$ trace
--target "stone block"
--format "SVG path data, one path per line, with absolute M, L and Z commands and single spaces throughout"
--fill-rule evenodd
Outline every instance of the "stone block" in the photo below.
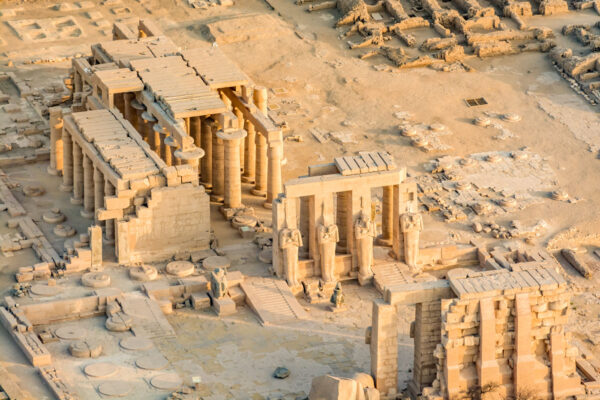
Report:
M 225 316 L 230 315 L 235 313 L 236 309 L 236 305 L 234 301 L 229 297 L 224 297 L 219 299 L 213 299 L 212 303 L 212 307 L 215 312 L 218 316 Z

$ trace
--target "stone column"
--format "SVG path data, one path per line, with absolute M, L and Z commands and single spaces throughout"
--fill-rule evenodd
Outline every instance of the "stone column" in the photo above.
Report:
M 211 200 L 215 202 L 223 202 L 224 188 L 224 143 L 222 138 L 219 138 L 216 132 L 214 132 L 212 138 L 212 156 L 213 160 L 212 171 L 212 185 Z
M 201 117 L 192 117 L 189 119 L 190 129 L 190 136 L 194 139 L 194 143 L 196 147 L 201 148 L 201 139 L 202 141 L 201 132 L 201 126 L 202 124 Z
M 83 90 L 83 80 L 78 72 L 75 69 L 73 78 L 74 82 L 74 93 L 82 92 Z
M 317 238 L 319 245 L 322 280 L 327 283 L 335 281 L 335 265 L 336 245 L 339 240 L 339 236 L 338 227 L 334 224 L 329 225 L 319 225 L 317 233 Z
M 164 129 L 159 123 L 157 123 L 153 125 L 153 132 L 151 137 L 150 138 L 150 146 L 153 151 L 155 151 L 160 158 L 162 158 L 162 136 Z
M 104 207 L 104 175 L 98 168 L 94 167 L 93 173 L 94 187 L 94 207 L 96 211 Z M 94 218 L 96 225 L 104 225 L 104 221 L 98 221 L 96 213 L 94 213 Z
M 242 201 L 241 184 L 240 159 L 240 143 L 246 135 L 245 130 L 233 130 L 229 131 L 219 131 L 216 136 L 224 141 L 224 206 L 227 208 L 239 208 L 243 207 Z
M 135 126 L 133 120 L 137 125 L 137 116 L 135 112 L 135 110 L 132 106 L 132 102 L 135 98 L 133 93 L 129 92 L 123 94 L 124 107 L 124 118 L 128 121 L 133 125 Z
M 268 159 L 269 163 L 268 168 L 267 196 L 264 205 L 265 208 L 271 208 L 273 200 L 282 192 L 281 162 L 283 157 L 283 143 L 280 139 L 269 143 L 268 151 Z
M 172 136 L 167 136 L 164 140 L 165 147 L 164 152 L 165 150 L 165 162 L 167 166 L 178 165 L 177 163 L 177 159 L 173 157 L 174 154 L 177 149 L 178 145 L 178 144 Z
M 238 123 L 237 129 L 242 130 L 244 129 L 245 122 L 243 112 L 238 108 L 234 108 L 234 113 L 237 119 L 237 123 Z M 243 172 L 244 171 L 245 163 L 245 140 L 241 140 L 239 144 L 240 150 L 240 168 Z
M 202 183 L 206 190 L 212 188 L 213 153 L 213 144 L 212 142 L 214 122 L 207 119 L 201 120 L 201 145 L 205 155 L 204 156 L 201 161 L 201 171 Z
M 513 372 L 514 395 L 517 396 L 522 392 L 529 390 L 533 384 L 531 376 L 535 363 L 535 355 L 532 348 L 533 337 L 532 328 L 532 314 L 529 293 L 518 293 L 515 297 L 515 327 L 514 352 L 512 356 L 514 365 Z
M 248 134 L 245 139 L 244 154 L 245 152 L 244 161 L 244 172 L 242 176 L 242 181 L 246 183 L 255 183 L 256 157 L 256 147 L 255 138 L 256 134 L 254 125 L 250 121 L 246 120 L 244 124 L 244 128 Z
M 377 244 L 383 246 L 391 246 L 393 239 L 393 216 L 394 186 L 383 186 L 382 217 L 382 233 L 377 239 Z
M 369 214 L 363 210 L 360 216 L 354 223 L 354 236 L 356 243 L 357 256 L 359 271 L 358 280 L 360 285 L 365 285 L 371 282 L 373 275 L 372 267 L 373 261 L 373 238 L 375 235 L 375 224 L 371 219 Z
M 193 183 L 196 187 L 199 183 L 199 179 L 198 172 L 200 159 L 204 156 L 204 151 L 199 148 L 195 148 L 184 152 L 180 149 L 175 151 L 174 156 L 178 161 L 178 165 L 191 165 L 196 172 L 196 179 Z
M 256 156 L 255 179 L 255 186 L 251 193 L 257 196 L 265 197 L 267 192 L 267 177 L 268 173 L 267 152 L 267 141 L 264 135 L 260 134 L 256 134 Z
M 63 147 L 62 136 L 63 124 L 62 107 L 50 107 L 49 112 L 50 138 L 50 164 L 46 171 L 52 175 L 59 175 L 63 168 Z
M 401 228 L 404 238 L 404 262 L 410 267 L 417 268 L 419 252 L 419 238 L 420 232 L 423 228 L 423 224 L 421 215 L 416 213 L 404 213 L 401 218 Z
M 105 221 L 105 235 L 107 243 L 111 244 L 115 242 L 115 219 L 109 219 Z M 107 179 L 105 179 L 104 186 L 104 197 L 111 196 L 115 196 L 115 188 L 111 182 Z
M 283 253 L 283 270 L 285 278 L 289 286 L 292 287 L 299 285 L 297 273 L 298 267 L 298 249 L 303 243 L 301 234 L 298 229 L 291 229 L 285 228 L 280 231 L 279 240 L 279 246 Z
M 81 147 L 74 141 L 72 142 L 73 156 L 73 194 L 71 198 L 71 204 L 82 204 L 83 200 L 83 190 L 84 180 L 83 176 L 82 153 Z
M 131 103 L 131 107 L 133 110 L 131 124 L 141 136 L 143 136 L 144 122 L 142 115 L 145 110 L 145 106 L 138 101 L 138 100 L 134 98 Z
M 83 155 L 83 200 L 84 208 L 81 212 L 82 216 L 89 219 L 93 219 L 94 217 L 95 198 L 94 187 L 94 168 L 91 159 L 85 155 Z
M 62 132 L 63 152 L 63 182 L 61 186 L 60 185 L 60 190 L 66 192 L 71 192 L 73 188 L 73 144 L 71 136 L 69 132 L 64 128 Z
M 142 124 L 140 129 L 140 133 L 144 141 L 149 144 L 152 149 L 152 144 L 154 133 L 153 127 L 157 120 L 156 118 L 147 111 L 145 111 L 141 114 Z
M 122 93 L 115 93 L 113 103 L 114 101 L 114 107 L 118 109 L 124 117 L 125 114 L 124 103 L 124 94 Z

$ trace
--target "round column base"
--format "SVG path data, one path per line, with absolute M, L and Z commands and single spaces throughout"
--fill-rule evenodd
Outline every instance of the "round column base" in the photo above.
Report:
M 63 192 L 71 192 L 73 188 L 73 186 L 71 185 L 66 185 L 62 184 L 59 186 L 59 190 Z
M 266 191 L 259 190 L 255 188 L 253 189 L 251 189 L 251 194 L 252 194 L 259 197 L 266 197 Z
M 211 195 L 210 197 L 210 201 L 216 203 L 222 204 L 224 201 L 224 197 L 221 195 Z
M 115 239 L 113 238 L 109 238 L 105 236 L 104 238 L 104 242 L 107 244 L 113 244 L 115 243 Z
M 375 243 L 376 245 L 380 246 L 391 247 L 392 245 L 392 239 L 386 239 L 380 236 L 376 238 Z
M 263 207 L 267 209 L 272 209 L 272 202 L 266 201 L 263 203 Z
M 55 168 L 48 166 L 47 169 L 47 173 L 54 176 L 60 176 L 61 174 L 61 172 Z
M 71 197 L 70 200 L 71 204 L 75 205 L 79 205 L 83 204 L 83 199 L 81 198 L 77 198 Z
M 94 219 L 95 213 L 93 211 L 81 210 L 80 215 L 85 218 L 90 219 Z
M 254 177 L 250 177 L 242 176 L 241 179 L 242 182 L 245 183 L 255 184 L 255 179 Z
M 358 278 L 358 282 L 360 286 L 365 286 L 371 284 L 373 280 L 373 275 L 369 275 L 363 276 L 359 274 Z

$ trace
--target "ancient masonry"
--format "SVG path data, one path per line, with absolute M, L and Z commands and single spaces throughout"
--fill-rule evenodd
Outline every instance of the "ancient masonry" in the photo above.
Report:
M 51 108 L 51 147 L 49 172 L 63 176 L 63 190 L 72 192 L 72 202 L 83 204 L 82 214 L 103 227 L 107 240 L 116 242 L 115 251 L 121 264 L 166 259 L 181 250 L 192 251 L 208 248 L 210 227 L 209 200 L 223 203 L 223 214 L 229 218 L 244 209 L 241 181 L 255 183 L 251 195 L 266 197 L 265 206 L 269 208 L 281 189 L 282 132 L 267 116 L 267 93 L 265 88 L 253 86 L 247 77 L 216 47 L 181 51 L 149 21 L 140 21 L 138 34 L 131 32 L 127 26 L 116 23 L 113 30 L 115 40 L 92 45 L 92 58 L 73 58 L 73 110 Z
M 543 251 L 500 250 L 493 256 L 481 247 L 478 251 L 482 264 L 496 258 L 509 265 L 488 271 L 478 272 L 458 268 L 448 272 L 448 279 L 422 283 L 412 283 L 387 287 L 384 300 L 376 300 L 373 305 L 373 323 L 367 332 L 367 341 L 371 347 L 371 368 L 376 387 L 385 395 L 393 396 L 398 391 L 398 335 L 396 305 L 416 304 L 415 320 L 410 329 L 415 345 L 413 377 L 408 386 L 411 396 L 432 400 L 463 398 L 522 398 L 559 399 L 575 396 L 585 396 L 585 388 L 576 369 L 582 361 L 578 356 L 578 349 L 568 344 L 570 336 L 564 329 L 568 321 L 570 297 L 565 279 L 558 273 L 558 264 Z

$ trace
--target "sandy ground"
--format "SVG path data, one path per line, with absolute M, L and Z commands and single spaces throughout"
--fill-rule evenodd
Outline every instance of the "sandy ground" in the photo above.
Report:
M 553 68 L 547 54 L 527 53 L 515 56 L 469 61 L 475 72 L 438 72 L 428 69 L 399 71 L 379 66 L 390 64 L 380 56 L 364 61 L 355 57 L 362 52 L 348 49 L 345 41 L 337 37 L 345 30 L 332 28 L 337 11 L 308 14 L 290 0 L 269 0 L 275 12 L 263 1 L 247 0 L 227 9 L 217 7 L 204 11 L 189 8 L 183 0 L 122 1 L 114 6 L 94 1 L 94 8 L 61 13 L 50 8 L 56 3 L 48 1 L 20 2 L 9 0 L 0 3 L 0 10 L 25 7 L 13 17 L 1 16 L 0 21 L 72 15 L 83 33 L 63 40 L 34 42 L 20 39 L 7 23 L 0 23 L 0 71 L 13 71 L 36 88 L 68 72 L 69 61 L 22 66 L 20 62 L 43 57 L 57 58 L 89 52 L 89 44 L 110 39 L 110 22 L 137 17 L 153 18 L 181 48 L 209 45 L 202 27 L 209 22 L 238 16 L 270 13 L 282 22 L 284 29 L 268 38 L 220 46 L 256 83 L 271 88 L 272 116 L 286 121 L 291 130 L 285 136 L 301 135 L 303 142 L 285 142 L 284 180 L 305 174 L 308 165 L 330 162 L 334 157 L 364 150 L 386 150 L 414 176 L 426 174 L 429 160 L 445 155 L 460 156 L 489 151 L 512 151 L 524 148 L 544 158 L 554 173 L 557 187 L 582 200 L 572 204 L 551 200 L 547 191 L 530 193 L 539 201 L 525 210 L 504 214 L 493 221 L 504 225 L 515 218 L 530 226 L 543 218 L 549 226 L 536 243 L 554 250 L 569 246 L 584 246 L 590 251 L 600 245 L 598 206 L 600 127 L 599 112 L 577 95 Z M 154 343 L 170 362 L 169 368 L 187 379 L 195 375 L 202 376 L 202 394 L 208 399 L 236 399 L 295 398 L 307 395 L 312 377 L 327 373 L 345 376 L 369 369 L 369 353 L 363 334 L 371 319 L 371 301 L 380 295 L 373 289 L 350 284 L 346 288 L 348 311 L 331 316 L 323 307 L 306 304 L 311 320 L 279 327 L 261 327 L 250 310 L 243 307 L 235 316 L 219 319 L 208 313 L 183 310 L 167 317 L 178 337 Z M 58 191 L 59 178 L 46 175 L 46 165 L 40 164 L 3 168 L 11 180 L 22 185 L 36 181 L 48 191 L 40 198 L 24 198 L 17 189 L 14 193 L 37 222 L 42 213 L 56 205 L 68 216 L 68 223 L 83 233 L 88 222 L 79 215 L 79 207 L 70 205 L 67 194 Z M 600 283 L 598 277 L 585 282 L 558 256 L 576 292 L 571 329 L 587 348 L 600 355 Z M 161 399 L 167 394 L 151 388 L 146 381 L 152 375 L 136 371 L 132 364 L 135 357 L 118 348 L 119 335 L 107 334 L 98 318 L 84 322 L 85 328 L 102 336 L 106 343 L 103 359 L 124 364 L 123 379 L 138 382 L 136 398 Z M 409 139 L 400 135 L 398 112 L 409 112 L 422 124 L 442 123 L 453 133 L 439 137 L 447 149 L 441 152 L 426 153 L 412 146 Z M 36 399 L 52 398 L 5 332 L 0 331 L 0 361 Z M 425 245 L 453 240 L 465 243 L 474 238 L 493 240 L 472 232 L 469 220 L 448 224 L 437 214 L 425 215 Z M 70 379 L 74 380 L 84 399 L 100 398 L 95 389 L 100 382 L 84 377 L 81 368 L 86 365 L 65 355 L 65 342 L 51 346 L 52 354 L 62 361 Z M 17 268 L 36 262 L 31 250 L 23 250 L 8 258 L 0 256 L 0 293 L 7 295 Z M 412 362 L 412 343 L 407 334 L 414 311 L 409 308 L 398 310 L 401 320 L 400 381 L 408 379 Z M 486 113 L 518 113 L 523 119 L 514 124 L 502 123 L 513 135 L 500 141 L 496 129 L 475 127 L 471 120 Z M 549 26 L 557 32 L 566 23 L 595 23 L 599 17 L 590 10 L 557 17 L 532 17 L 529 25 Z M 236 259 L 233 266 L 248 275 L 267 276 L 269 269 L 251 254 Z M 244 244 L 215 211 L 212 223 L 221 245 Z M 316 142 L 309 129 L 344 133 L 354 143 Z M 107 267 L 117 286 L 125 290 L 135 289 L 126 278 L 123 270 L 109 261 Z M 88 292 L 74 280 L 60 283 L 66 288 L 58 297 L 79 296 Z M 277 366 L 286 366 L 293 372 L 289 379 L 278 381 L 270 376 Z M 49 224 L 38 224 L 58 251 L 64 242 L 55 236 Z M 485 97 L 487 106 L 467 108 L 464 98 Z M 258 200 L 246 197 L 247 204 L 255 206 L 263 218 L 271 218 Z M 558 44 L 582 50 L 573 39 L 557 35 Z M 0 213 L 0 234 L 9 233 L 6 213 Z M 127 7 L 131 12 L 113 12 L 114 7 Z M 598 260 L 590 257 L 591 265 L 598 272 Z M 89 11 L 101 13 L 90 19 Z M 7 67 L 9 60 L 18 66 Z

